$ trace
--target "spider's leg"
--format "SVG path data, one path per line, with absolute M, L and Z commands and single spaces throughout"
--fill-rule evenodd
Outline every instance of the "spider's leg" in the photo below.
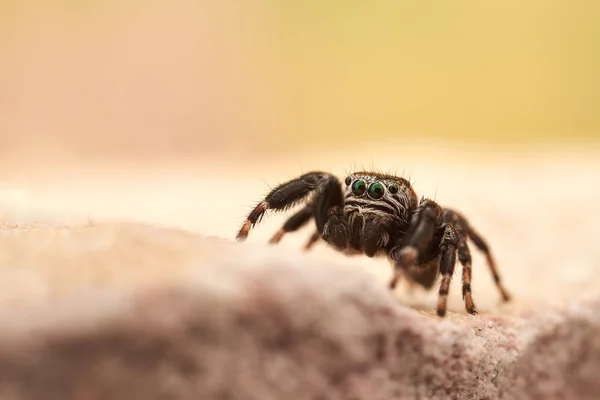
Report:
M 344 211 L 344 195 L 341 184 L 336 178 L 323 180 L 319 186 L 314 198 L 314 203 L 315 209 L 314 216 L 318 232 L 324 240 L 339 250 L 343 250 L 348 247 L 349 237 L 348 219 Z
M 469 248 L 467 242 L 467 236 L 461 235 L 458 250 L 458 258 L 463 268 L 462 283 L 462 291 L 463 299 L 465 302 L 466 311 L 471 314 L 475 315 L 477 312 L 475 305 L 472 298 L 471 286 L 472 264 L 472 260 Z
M 431 200 L 423 199 L 413 214 L 411 221 L 411 226 L 401 243 L 390 252 L 390 257 L 394 262 L 394 275 L 389 285 L 391 289 L 395 288 L 402 274 L 418 259 L 419 255 L 426 251 L 430 244 L 436 231 L 439 227 L 439 221 L 441 214 L 441 207 Z
M 465 247 L 467 238 L 470 238 L 473 242 L 486 256 L 488 265 L 494 280 L 499 290 L 504 301 L 510 300 L 510 296 L 504 287 L 497 271 L 495 262 L 488 245 L 482 237 L 470 225 L 464 217 L 457 212 L 449 209 L 444 210 L 443 220 L 446 222 L 451 222 L 456 228 L 465 242 Z M 470 277 L 470 265 L 469 266 L 469 279 Z M 459 248 L 459 259 L 461 257 Z M 468 257 L 470 263 L 470 253 Z M 463 294 L 465 289 L 463 284 Z
M 476 308 L 472 299 L 471 287 L 472 269 L 472 260 L 470 251 L 467 243 L 468 237 L 468 231 L 469 227 L 467 221 L 458 213 L 449 209 L 445 209 L 442 217 L 442 221 L 447 224 L 451 224 L 456 230 L 459 236 L 458 251 L 458 258 L 463 268 L 462 281 L 462 294 L 466 309 L 471 314 L 477 314 Z
M 347 230 L 347 218 L 343 211 L 344 201 L 341 186 L 337 180 L 325 185 L 319 191 L 315 197 L 315 201 L 311 205 L 315 211 L 314 215 L 317 223 L 317 229 L 309 238 L 304 247 L 305 252 L 309 250 L 324 236 L 334 245 L 339 244 L 342 248 L 346 248 L 347 239 L 348 235 Z M 314 204 L 319 201 L 320 212 L 318 214 Z M 326 222 L 330 222 L 326 229 Z
M 310 203 L 293 215 L 285 222 L 280 230 L 276 232 L 269 242 L 274 244 L 279 242 L 283 237 L 286 233 L 293 232 L 299 229 L 307 223 L 313 216 L 314 210 L 314 206 Z
M 444 232 L 440 246 L 441 253 L 440 264 L 440 271 L 442 275 L 442 279 L 439 290 L 439 297 L 437 311 L 437 315 L 441 317 L 445 316 L 446 312 L 447 302 L 451 279 L 454 272 L 454 268 L 456 261 L 456 255 L 460 240 L 459 235 L 453 225 L 448 224 L 444 230 Z
M 486 256 L 487 262 L 492 275 L 496 285 L 501 294 L 504 301 L 508 301 L 512 298 L 505 288 L 497 271 L 495 260 L 487 243 L 472 227 L 468 226 L 468 236 L 473 242 Z
M 310 237 L 309 239 L 304 246 L 304 250 L 307 251 L 309 250 L 320 240 L 321 236 L 318 231 L 315 231 Z
M 267 210 L 283 211 L 293 206 L 304 199 L 321 184 L 328 181 L 333 180 L 338 181 L 335 177 L 329 174 L 321 172 L 309 172 L 297 178 L 279 185 L 270 192 L 249 214 L 245 222 L 237 234 L 236 239 L 243 240 L 247 238 L 250 230 L 262 217 Z

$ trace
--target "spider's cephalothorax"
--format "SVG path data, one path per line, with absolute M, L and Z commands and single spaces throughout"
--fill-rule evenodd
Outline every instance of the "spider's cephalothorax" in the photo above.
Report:
M 485 241 L 458 212 L 443 207 L 426 197 L 419 200 L 408 180 L 396 176 L 371 172 L 354 172 L 344 179 L 345 188 L 335 176 L 322 172 L 310 172 L 276 187 L 251 212 L 237 235 L 239 241 L 247 237 L 252 226 L 258 222 L 267 210 L 283 211 L 308 198 L 303 207 L 286 221 L 283 226 L 271 239 L 271 243 L 278 243 L 286 233 L 296 231 L 314 217 L 317 228 L 305 246 L 308 251 L 320 238 L 341 252 L 354 254 L 361 253 L 371 257 L 383 254 L 394 264 L 394 274 L 389 287 L 395 288 L 401 275 L 426 288 L 431 288 L 440 274 L 442 278 L 439 290 L 438 315 L 445 316 L 447 297 L 457 255 L 462 267 L 462 291 L 467 313 L 476 314 L 471 292 L 471 257 L 467 243 L 468 238 L 486 255 L 488 264 L 496 284 L 504 300 L 508 301 L 510 297 L 500 281 L 491 252 Z

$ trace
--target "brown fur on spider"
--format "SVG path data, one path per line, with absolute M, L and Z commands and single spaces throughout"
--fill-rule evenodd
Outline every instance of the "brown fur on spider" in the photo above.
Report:
M 389 287 L 394 289 L 402 275 L 427 289 L 431 289 L 441 273 L 437 314 L 442 317 L 446 314 L 447 297 L 457 257 L 462 266 L 462 291 L 467 313 L 477 314 L 471 291 L 471 256 L 467 242 L 469 238 L 486 256 L 490 271 L 504 301 L 508 301 L 510 296 L 502 284 L 490 250 L 485 241 L 458 212 L 444 208 L 432 200 L 424 198 L 419 200 L 408 180 L 397 176 L 365 171 L 354 172 L 345 178 L 345 186 L 333 175 L 318 171 L 308 173 L 277 186 L 253 209 L 237 235 L 237 240 L 244 240 L 253 226 L 258 223 L 267 210 L 283 211 L 307 199 L 303 207 L 288 219 L 269 242 L 278 243 L 286 233 L 298 230 L 314 217 L 316 229 L 304 248 L 309 250 L 320 238 L 340 252 L 364 254 L 369 257 L 384 254 L 394 266 L 394 274 Z

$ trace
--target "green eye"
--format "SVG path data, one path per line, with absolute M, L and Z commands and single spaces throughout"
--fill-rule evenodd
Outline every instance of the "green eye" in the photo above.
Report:
M 384 194 L 384 185 L 379 182 L 375 182 L 369 186 L 368 190 L 368 194 L 371 198 L 376 200 L 382 198 Z
M 362 180 L 358 180 L 353 183 L 352 188 L 352 193 L 357 196 L 361 196 L 365 193 L 366 189 L 366 183 Z
M 352 180 L 352 179 L 349 175 L 347 178 L 346 176 L 345 182 L 346 186 L 349 186 L 351 184 Z
M 388 188 L 389 192 L 393 194 L 397 193 L 399 190 L 399 188 L 397 184 L 391 184 Z

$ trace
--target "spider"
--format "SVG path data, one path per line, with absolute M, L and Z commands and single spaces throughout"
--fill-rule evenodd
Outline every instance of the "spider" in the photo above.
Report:
M 394 175 L 365 171 L 354 172 L 347 176 L 342 184 L 334 175 L 314 170 L 275 187 L 251 212 L 235 238 L 239 241 L 245 240 L 251 228 L 260 221 L 267 210 L 284 211 L 305 200 L 303 207 L 289 218 L 270 240 L 269 243 L 277 243 L 288 233 L 296 231 L 314 218 L 316 229 L 303 248 L 308 251 L 318 240 L 323 240 L 338 251 L 350 255 L 363 254 L 369 257 L 385 255 L 394 267 L 394 273 L 388 287 L 393 290 L 401 277 L 426 289 L 431 289 L 441 274 L 437 310 L 437 316 L 446 316 L 447 298 L 457 256 L 462 266 L 462 292 L 466 310 L 470 314 L 477 314 L 471 291 L 471 256 L 467 242 L 468 238 L 486 255 L 488 265 L 496 285 L 504 301 L 510 301 L 510 296 L 502 284 L 490 249 L 484 239 L 473 229 L 462 215 L 450 208 L 443 208 L 434 201 L 423 197 L 419 200 L 409 181 Z

